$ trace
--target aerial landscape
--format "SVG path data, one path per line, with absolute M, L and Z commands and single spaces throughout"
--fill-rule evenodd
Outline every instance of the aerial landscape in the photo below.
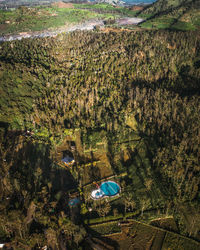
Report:
M 194 0 L 63 0 L 0 0 L 0 249 L 87 250 L 200 250 L 200 0 Z

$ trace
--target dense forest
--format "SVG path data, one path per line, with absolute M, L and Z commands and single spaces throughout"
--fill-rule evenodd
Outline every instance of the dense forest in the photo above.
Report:
M 55 38 L 33 39 L 23 39 L 19 41 L 5 42 L 0 45 L 0 73 L 1 83 L 0 87 L 1 99 L 0 105 L 1 113 L 1 177 L 0 196 L 1 202 L 0 213 L 0 237 L 23 248 L 27 246 L 36 247 L 46 244 L 54 249 L 59 248 L 64 244 L 73 249 L 78 248 L 80 242 L 86 235 L 85 227 L 77 226 L 77 221 L 72 222 L 69 209 L 63 207 L 69 197 L 59 195 L 59 190 L 64 187 L 56 184 L 56 178 L 63 175 L 63 171 L 54 169 L 52 162 L 52 153 L 56 145 L 61 142 L 68 131 L 81 129 L 82 137 L 90 131 L 94 131 L 106 134 L 108 142 L 108 156 L 113 165 L 113 171 L 117 174 L 123 172 L 123 164 L 129 164 L 122 158 L 119 165 L 112 156 L 114 142 L 121 133 L 129 139 L 133 132 L 145 141 L 146 153 L 154 177 L 160 180 L 160 188 L 169 209 L 176 213 L 180 232 L 185 235 L 199 240 L 199 192 L 200 182 L 199 152 L 200 136 L 199 125 L 200 102 L 199 98 L 200 70 L 200 45 L 199 32 L 145 31 L 100 32 L 96 31 L 86 32 L 80 31 L 59 35 Z M 130 159 L 129 169 L 130 183 L 134 181 L 134 174 L 131 167 L 138 154 L 137 149 L 129 149 Z M 21 137 L 25 130 L 31 131 L 33 136 Z M 151 185 L 152 179 L 145 186 Z

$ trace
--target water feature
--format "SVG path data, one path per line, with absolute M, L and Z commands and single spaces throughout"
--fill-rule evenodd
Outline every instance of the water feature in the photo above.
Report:
M 111 181 L 106 181 L 108 182 L 103 182 L 100 187 L 101 191 L 107 196 L 113 196 L 117 195 L 120 191 L 120 189 L 119 185 L 115 182 Z
M 92 191 L 91 196 L 94 199 L 99 199 L 105 197 L 111 197 L 116 195 L 120 193 L 120 187 L 116 182 L 112 181 L 106 181 L 101 184 L 99 189 L 95 190 Z

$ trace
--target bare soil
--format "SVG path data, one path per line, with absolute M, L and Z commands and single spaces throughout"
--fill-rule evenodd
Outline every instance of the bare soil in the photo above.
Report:
M 116 23 L 120 25 L 135 25 L 143 21 L 145 19 L 139 18 L 131 17 L 133 18 L 128 17 L 126 18 L 118 19 Z
M 59 8 L 74 8 L 74 5 L 71 3 L 57 2 L 58 3 L 54 3 L 51 5 Z
M 8 25 L 9 24 L 0 24 L 0 29 L 1 31 L 6 30 L 6 29 Z
M 134 6 L 130 9 L 133 11 L 140 11 L 144 9 L 144 7 L 142 6 Z

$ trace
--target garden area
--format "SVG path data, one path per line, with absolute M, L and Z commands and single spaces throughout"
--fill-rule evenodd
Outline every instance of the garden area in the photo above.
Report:
M 88 225 L 93 225 L 113 221 L 123 220 L 129 218 L 136 218 L 143 221 L 150 221 L 158 216 L 165 216 L 166 208 L 163 194 L 163 190 L 160 190 L 159 183 L 151 170 L 151 166 L 147 154 L 147 142 L 138 135 L 137 131 L 133 131 L 129 126 L 121 134 L 119 129 L 110 133 L 102 129 L 96 130 L 83 131 L 79 130 L 79 135 L 76 131 L 74 136 L 67 136 L 68 140 L 74 139 L 75 149 L 74 156 L 76 164 L 68 169 L 74 178 L 78 186 L 79 193 L 82 201 L 80 211 L 84 223 Z M 110 197 L 104 196 L 99 199 L 93 199 L 91 195 L 101 184 L 107 182 L 116 183 L 120 188 L 120 192 L 116 195 Z M 65 148 L 63 143 L 60 149 Z M 69 144 L 65 139 L 65 145 Z
M 178 234 L 161 229 L 142 223 L 133 220 L 129 220 L 128 223 L 121 224 L 121 232 L 108 236 L 108 239 L 113 240 L 117 242 L 120 249 L 128 249 L 132 250 L 137 249 L 157 249 L 159 250 L 170 249 L 183 250 L 181 249 L 199 250 L 199 244 L 191 239 L 178 235 Z M 108 224 L 108 228 L 112 226 Z

